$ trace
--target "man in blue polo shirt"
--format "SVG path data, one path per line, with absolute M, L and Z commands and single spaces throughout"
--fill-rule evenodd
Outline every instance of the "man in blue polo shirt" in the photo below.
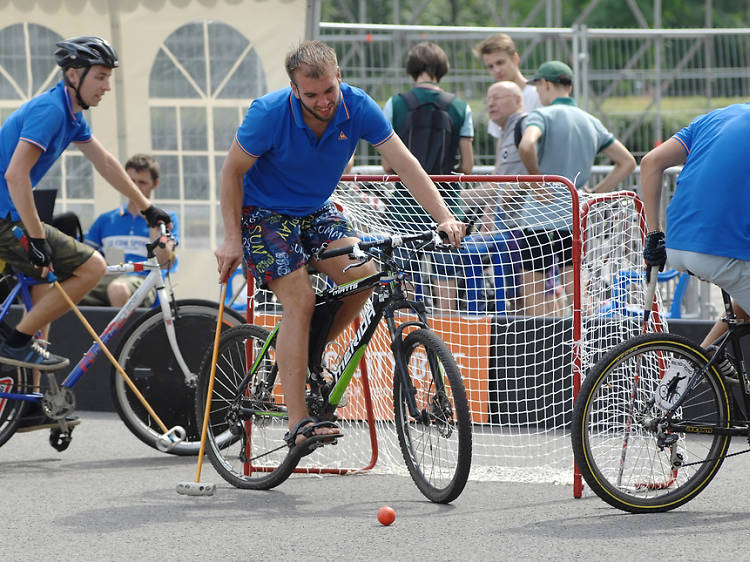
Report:
M 323 439 L 330 440 L 340 433 L 334 424 L 308 418 L 305 400 L 305 375 L 307 363 L 309 330 L 314 304 L 314 294 L 306 266 L 313 252 L 325 242 L 333 249 L 355 242 L 356 233 L 329 199 L 360 139 L 370 142 L 402 177 L 414 196 L 432 216 L 454 245 L 459 245 L 465 233 L 465 225 L 454 218 L 429 178 L 393 131 L 377 104 L 363 91 L 343 83 L 334 50 L 320 41 L 305 41 L 286 56 L 286 69 L 291 81 L 290 87 L 269 94 L 253 101 L 230 149 L 221 172 L 221 203 L 225 234 L 216 254 L 220 279 L 226 279 L 242 261 L 243 252 L 256 281 L 272 290 L 282 305 L 284 313 L 276 344 L 276 356 L 288 410 L 289 432 L 285 438 L 294 454 L 303 454 Z M 316 267 L 339 285 L 374 272 L 373 264 L 343 272 L 349 258 L 342 256 L 316 263 Z M 330 335 L 332 339 L 353 320 L 369 295 L 358 294 L 351 297 L 340 309 Z
M 747 141 L 750 130 L 750 103 L 727 106 L 698 117 L 689 125 L 644 156 L 641 162 L 641 181 L 648 231 L 644 257 L 646 265 L 663 267 L 667 259 L 673 268 L 691 273 L 726 290 L 733 297 L 735 311 L 740 318 L 747 319 L 750 308 L 750 214 L 745 212 L 750 206 L 750 161 L 747 157 Z M 677 186 L 666 212 L 667 233 L 665 238 L 661 221 L 661 198 L 663 173 L 668 167 L 685 164 L 677 179 Z M 714 342 L 726 329 L 727 324 L 719 319 L 701 344 L 705 347 Z
M 70 143 L 75 143 L 96 169 L 115 189 L 134 201 L 149 223 L 155 225 L 160 221 L 169 222 L 169 215 L 151 204 L 135 186 L 115 157 L 104 148 L 92 135 L 82 111 L 97 106 L 109 88 L 112 70 L 118 66 L 117 55 L 109 43 L 97 37 L 79 37 L 57 43 L 56 60 L 62 71 L 62 79 L 53 89 L 30 100 L 9 116 L 0 129 L 0 257 L 18 271 L 41 280 L 53 269 L 62 286 L 74 301 L 78 301 L 102 277 L 106 265 L 104 259 L 90 247 L 41 222 L 34 206 L 32 190 Z M 68 359 L 50 353 L 34 341 L 33 336 L 68 309 L 68 305 L 59 293 L 44 284 L 33 287 L 32 296 L 35 305 L 0 346 L 0 363 L 42 370 L 56 370 L 68 365 Z
M 112 254 L 116 254 L 114 263 L 125 261 L 139 262 L 147 259 L 146 244 L 160 235 L 159 229 L 149 227 L 145 219 L 137 210 L 136 203 L 131 199 L 127 205 L 104 213 L 95 220 L 85 237 L 85 242 L 103 253 L 108 262 L 112 263 Z M 122 307 L 143 282 L 149 271 L 144 271 L 116 276 L 106 276 L 80 301 L 81 305 Z M 143 195 L 150 200 L 153 193 L 159 184 L 160 167 L 158 162 L 149 154 L 135 154 L 125 163 L 125 169 L 131 179 Z M 156 247 L 154 252 L 163 269 L 168 269 L 172 272 L 176 271 L 176 262 L 172 253 L 175 244 L 171 242 L 167 248 Z M 170 213 L 173 236 L 178 240 L 179 227 L 177 217 L 174 213 Z M 142 302 L 142 306 L 150 306 L 155 301 L 156 293 L 153 288 Z

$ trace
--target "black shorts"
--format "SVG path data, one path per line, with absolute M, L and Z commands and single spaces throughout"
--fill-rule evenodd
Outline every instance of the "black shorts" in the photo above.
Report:
M 520 247 L 522 266 L 524 271 L 536 271 L 543 272 L 548 270 L 556 264 L 560 266 L 568 266 L 573 264 L 572 255 L 572 233 L 567 230 L 538 230 L 524 229 Z

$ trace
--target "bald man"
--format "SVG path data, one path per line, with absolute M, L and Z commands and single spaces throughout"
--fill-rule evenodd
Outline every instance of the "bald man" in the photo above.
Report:
M 487 107 L 490 120 L 500 128 L 500 135 L 497 139 L 495 173 L 503 175 L 513 175 L 526 174 L 526 170 L 520 158 L 515 140 L 515 131 L 516 125 L 525 115 L 522 92 L 518 85 L 511 81 L 501 81 L 490 85 L 487 94 Z

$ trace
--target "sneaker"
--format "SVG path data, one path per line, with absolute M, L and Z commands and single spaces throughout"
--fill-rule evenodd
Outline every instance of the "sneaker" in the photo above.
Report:
M 39 409 L 35 413 L 24 415 L 20 420 L 19 425 L 16 430 L 17 433 L 29 432 L 39 430 L 57 427 L 61 425 L 61 420 L 55 420 L 45 415 Z M 64 419 L 69 429 L 82 423 L 78 416 L 69 416 Z
M 69 362 L 67 358 L 56 355 L 49 352 L 43 348 L 32 338 L 26 345 L 18 348 L 8 346 L 6 342 L 0 343 L 0 363 L 5 364 L 29 368 L 35 368 L 44 371 L 57 370 L 68 366 Z

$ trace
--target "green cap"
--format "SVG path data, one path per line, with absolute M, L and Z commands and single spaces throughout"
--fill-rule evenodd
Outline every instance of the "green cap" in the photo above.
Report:
M 531 82 L 532 84 L 538 82 L 541 78 L 549 82 L 565 83 L 572 84 L 573 75 L 573 71 L 568 65 L 561 61 L 553 60 L 544 63 L 540 66 Z

